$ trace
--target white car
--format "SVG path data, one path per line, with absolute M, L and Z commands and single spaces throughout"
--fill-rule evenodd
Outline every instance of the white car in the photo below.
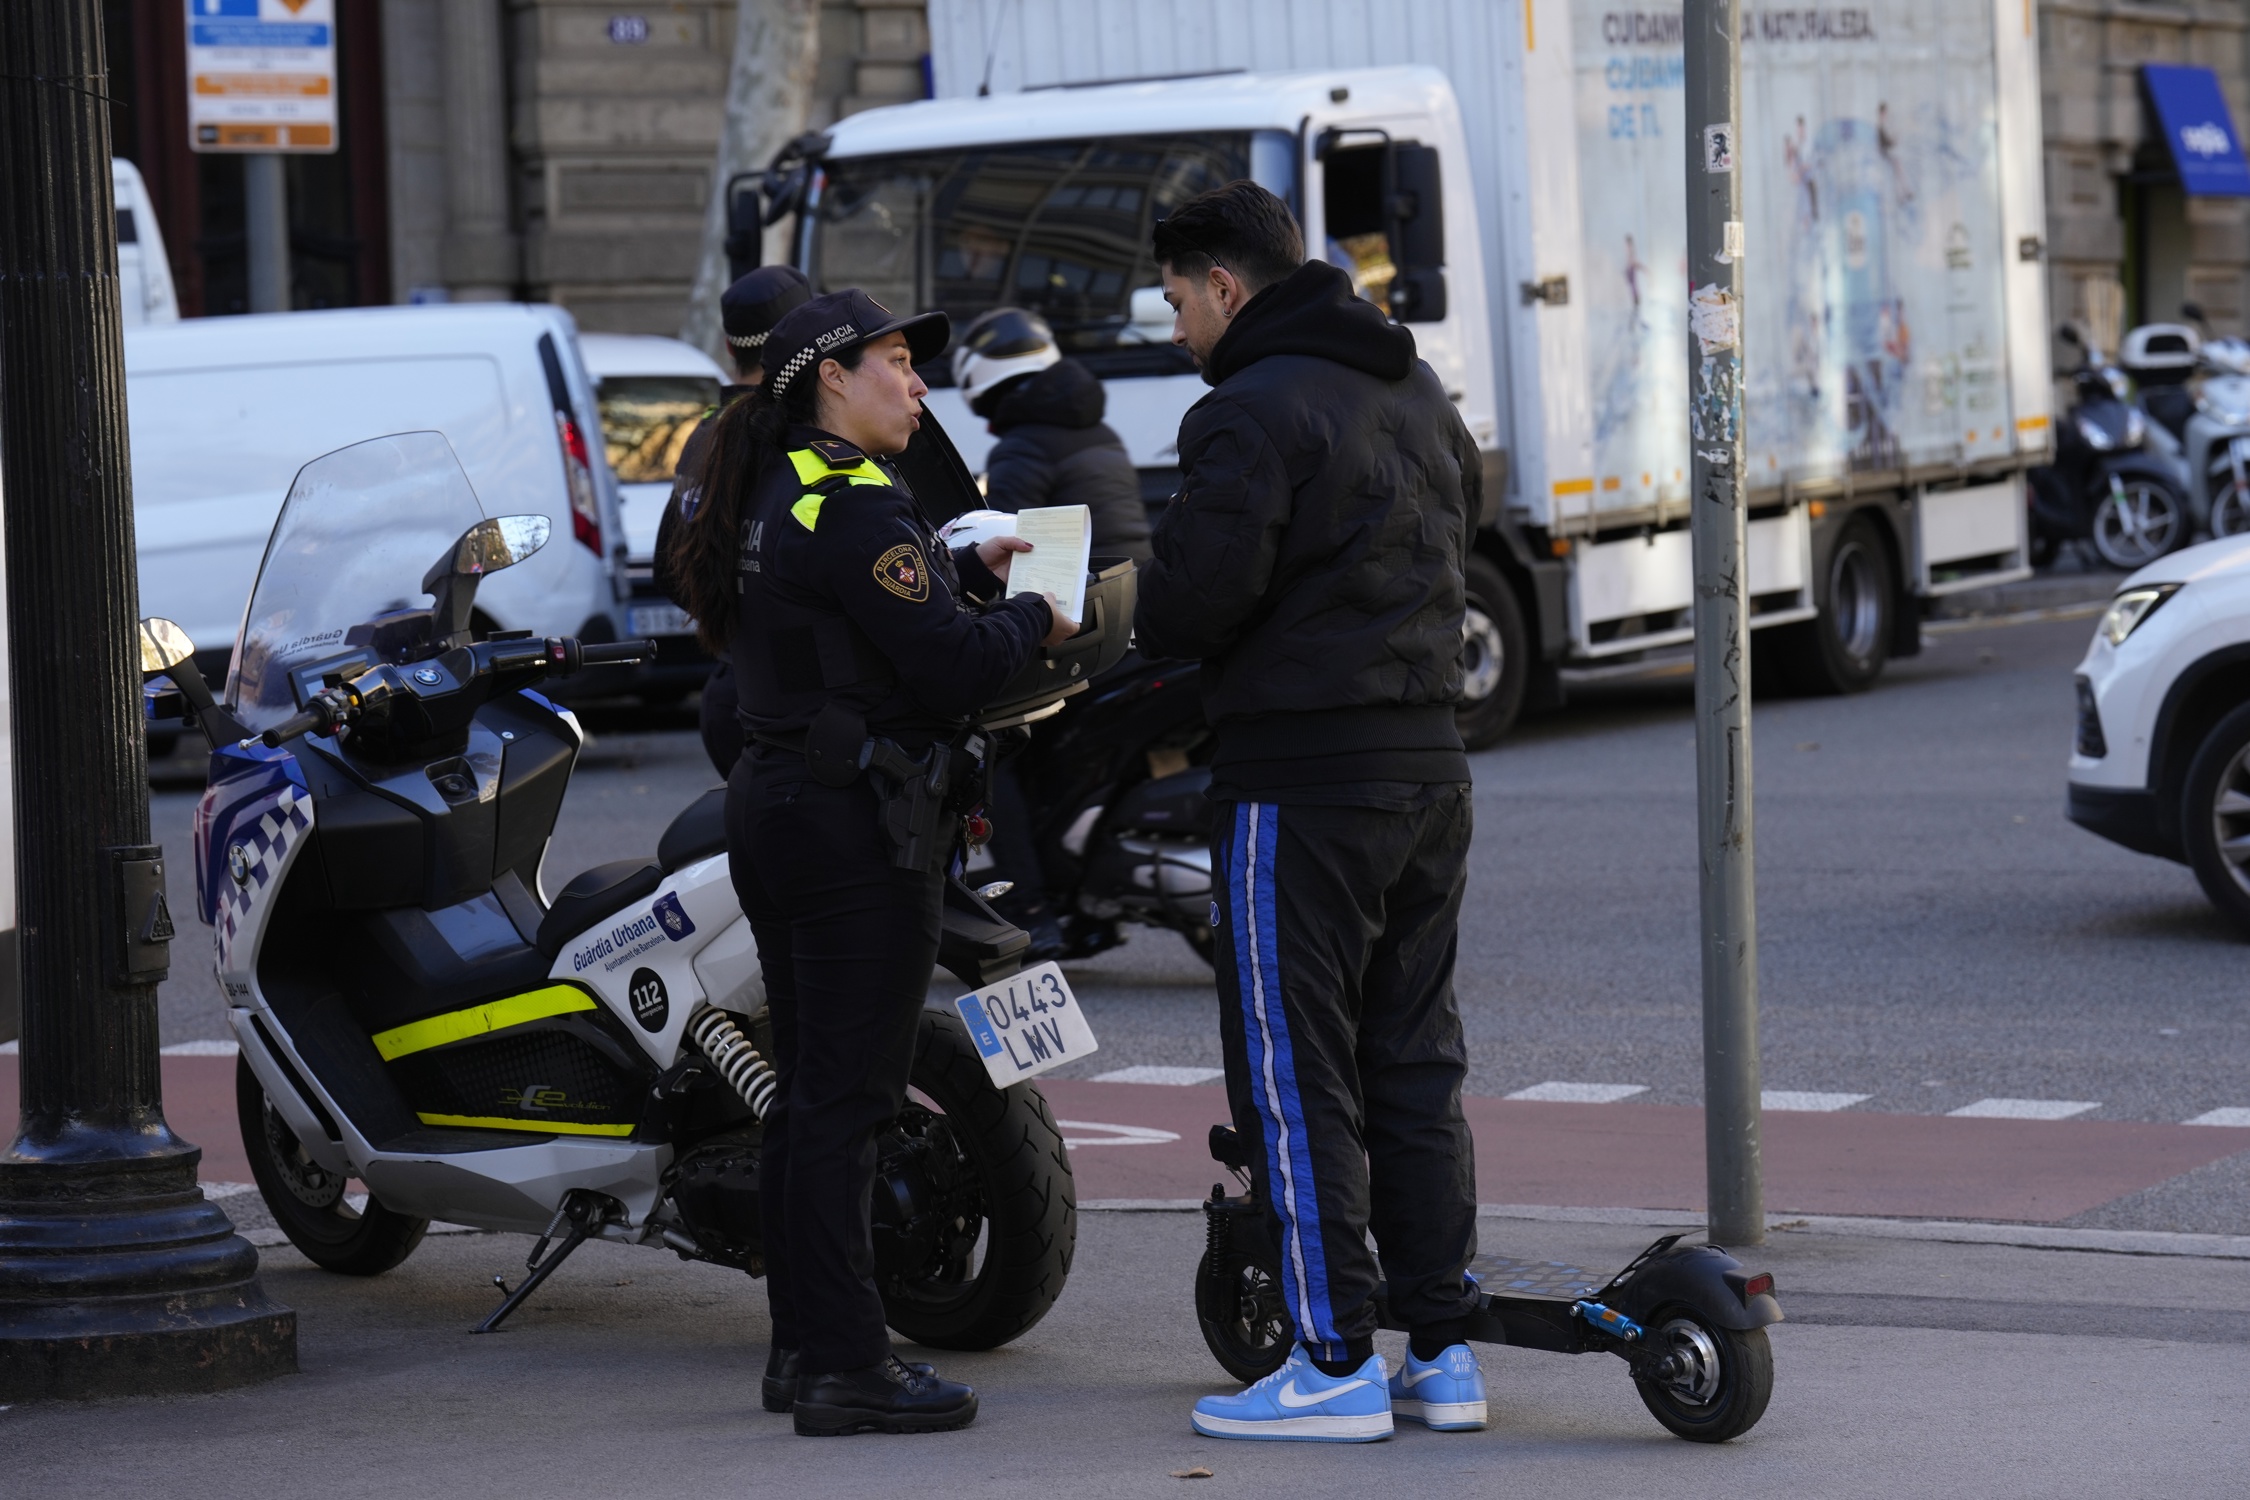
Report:
M 533 512 L 549 517 L 557 542 L 478 592 L 479 627 L 605 641 L 621 637 L 626 554 L 613 478 L 588 445 L 597 431 L 595 392 L 579 356 L 574 321 L 559 307 L 529 304 L 460 304 L 202 318 L 127 329 L 124 344 L 142 614 L 172 618 L 194 639 L 207 677 L 228 660 L 276 515 L 299 469 L 317 457 L 365 440 L 406 431 L 437 430 L 451 443 L 487 516 Z M 587 672 L 574 687 L 585 698 L 620 689 Z
M 633 682 L 644 702 L 669 702 L 700 686 L 713 663 L 696 642 L 694 621 L 653 585 L 653 561 L 659 524 L 670 497 L 681 451 L 696 426 L 719 404 L 727 378 L 720 366 L 695 347 L 673 338 L 587 333 L 579 343 L 597 391 L 606 455 L 618 482 L 631 593 L 626 609 L 626 636 L 658 640 L 658 658 L 635 670 Z
M 114 157 L 112 161 L 119 267 L 119 287 L 122 321 L 126 327 L 178 322 L 180 318 L 175 289 L 158 218 L 141 175 L 132 161 Z
M 2250 931 L 2250 536 L 2236 536 L 2174 552 L 2129 577 L 2104 614 L 2076 677 L 2078 722 L 2070 769 L 2068 812 L 2071 820 L 2128 848 L 2187 863 L 2217 908 Z

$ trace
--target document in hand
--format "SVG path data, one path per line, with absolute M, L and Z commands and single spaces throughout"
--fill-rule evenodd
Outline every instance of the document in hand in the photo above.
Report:
M 1045 592 L 1054 594 L 1068 618 L 1083 621 L 1085 583 L 1091 555 L 1091 523 L 1089 507 L 1082 505 L 1029 508 L 1016 513 L 1014 534 L 1033 545 L 1033 551 L 1011 556 L 1007 596 Z

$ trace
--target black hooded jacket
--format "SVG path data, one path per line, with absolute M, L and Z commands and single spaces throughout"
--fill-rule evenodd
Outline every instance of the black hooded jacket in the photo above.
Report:
M 1416 357 L 1412 334 L 1354 295 L 1343 271 L 1315 261 L 1251 298 L 1213 349 L 1204 374 L 1214 389 L 1185 414 L 1180 431 L 1181 491 L 1154 529 L 1154 559 L 1141 574 L 1136 626 L 1140 649 L 1151 655 L 1203 659 L 1204 708 L 1218 738 L 1211 795 L 1216 799 L 1405 805 L 1425 786 L 1469 779 L 1455 720 L 1465 602 L 1463 567 L 1481 501 L 1481 456 L 1433 371 Z
M 1147 511 L 1141 499 L 1138 474 L 1119 436 L 1102 422 L 1107 398 L 1101 382 L 1079 362 L 1066 356 L 1046 369 L 1021 379 L 1003 391 L 989 421 L 999 439 L 987 458 L 987 504 L 1008 513 L 1041 506 L 1083 504 L 1090 507 L 1094 554 L 1145 562 L 1150 555 Z

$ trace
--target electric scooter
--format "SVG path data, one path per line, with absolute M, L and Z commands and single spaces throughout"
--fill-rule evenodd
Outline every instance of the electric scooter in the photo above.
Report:
M 1558 1263 L 1482 1255 L 1470 1266 L 1476 1292 L 1467 1336 L 1474 1341 L 1568 1354 L 1607 1353 L 1624 1360 L 1643 1404 L 1666 1429 L 1689 1441 L 1719 1443 L 1739 1436 L 1760 1421 L 1770 1399 L 1774 1371 L 1766 1328 L 1783 1319 L 1770 1273 L 1752 1273 L 1715 1245 L 1683 1245 L 1678 1234 L 1663 1236 L 1607 1279 Z M 1241 1191 L 1232 1195 L 1217 1183 L 1204 1207 L 1207 1240 L 1195 1274 L 1194 1304 L 1207 1347 L 1231 1376 L 1250 1384 L 1274 1372 L 1288 1357 L 1292 1337 L 1267 1210 L 1250 1192 L 1251 1144 L 1228 1124 L 1210 1129 L 1210 1154 L 1233 1172 Z M 1404 1332 L 1379 1285 L 1376 1298 L 1381 1326 Z
M 574 717 L 537 690 L 585 666 L 645 658 L 654 643 L 591 644 L 469 629 L 479 578 L 532 557 L 548 539 L 545 516 L 485 517 L 446 439 L 425 431 L 361 442 L 306 465 L 285 500 L 246 612 L 223 705 L 192 668 L 192 644 L 167 621 L 143 624 L 144 677 L 167 675 L 216 748 L 195 828 L 197 886 L 236 1040 L 238 1117 L 256 1186 L 290 1243 L 327 1270 L 374 1276 L 410 1255 L 432 1219 L 539 1235 L 522 1279 L 476 1331 L 493 1331 L 585 1240 L 605 1238 L 762 1275 L 761 1124 L 778 1085 L 755 945 L 728 878 L 721 791 L 704 796 L 672 822 L 649 857 L 602 864 L 547 894 L 541 867 L 583 738 Z M 1074 1247 L 1075 1195 L 1060 1132 L 1026 1065 L 1003 1066 L 999 998 L 922 1013 L 910 1078 L 916 1095 L 878 1140 L 874 1268 L 892 1328 L 937 1348 L 991 1348 L 1035 1325 L 1062 1291 Z M 1014 974 L 1027 942 L 957 878 L 986 745 L 995 731 L 1049 714 L 1077 682 L 1123 655 L 1125 632 L 1091 629 L 1031 660 L 981 727 L 916 759 L 874 738 L 861 753 L 907 813 L 893 838 L 940 840 L 950 859 L 941 961 L 980 989 Z M 1092 1038 L 1061 979 L 1040 985 L 1035 1029 Z M 1131 620 L 1130 569 L 1088 583 L 1104 619 Z

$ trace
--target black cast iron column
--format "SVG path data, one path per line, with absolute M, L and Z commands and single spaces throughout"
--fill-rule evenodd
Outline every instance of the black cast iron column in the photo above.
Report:
M 196 1185 L 199 1151 L 171 1132 L 161 1110 L 156 989 L 166 961 L 160 851 L 151 847 L 135 624 L 137 587 L 102 30 L 97 0 L 7 0 L 0 4 L 0 507 L 4 512 L 15 759 L 16 851 L 22 1003 L 20 1134 L 0 1160 L 0 1400 L 213 1389 L 295 1369 L 295 1314 L 267 1299 L 255 1279 L 256 1253 Z

